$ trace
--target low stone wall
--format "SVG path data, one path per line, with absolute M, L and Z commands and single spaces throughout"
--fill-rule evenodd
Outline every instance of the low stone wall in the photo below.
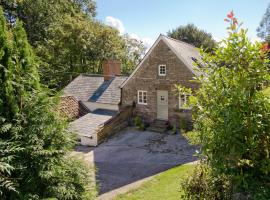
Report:
M 98 131 L 97 132 L 97 137 L 98 143 L 100 143 L 110 136 L 118 132 L 124 128 L 128 126 L 129 123 L 128 123 L 132 116 L 133 111 L 133 107 L 132 106 L 128 106 L 128 107 L 123 108 L 118 114 L 100 126 Z
M 62 96 L 60 102 L 60 112 L 66 117 L 71 120 L 74 119 L 78 118 L 88 113 L 89 112 L 85 106 L 79 101 L 74 97 L 72 96 Z

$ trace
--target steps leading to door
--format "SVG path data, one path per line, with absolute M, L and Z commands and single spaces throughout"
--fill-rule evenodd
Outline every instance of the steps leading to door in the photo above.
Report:
M 155 121 L 151 123 L 149 127 L 148 126 L 147 130 L 160 133 L 165 133 L 167 130 L 168 125 L 168 121 L 160 120 L 155 120 Z

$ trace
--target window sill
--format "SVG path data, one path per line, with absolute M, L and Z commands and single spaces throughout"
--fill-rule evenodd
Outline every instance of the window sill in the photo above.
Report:
M 147 105 L 147 103 L 136 103 L 139 105 Z

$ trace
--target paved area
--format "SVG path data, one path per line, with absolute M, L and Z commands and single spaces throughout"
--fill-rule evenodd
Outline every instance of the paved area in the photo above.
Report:
M 83 153 L 85 160 L 93 164 L 97 167 L 96 178 L 100 188 L 100 195 L 116 189 L 162 172 L 177 165 L 191 162 L 197 160 L 197 158 L 193 156 L 195 152 L 196 148 L 189 145 L 184 137 L 178 134 L 174 135 L 161 134 L 147 131 L 141 132 L 132 128 L 128 128 L 96 147 L 85 147 L 81 146 L 77 147 L 77 152 Z

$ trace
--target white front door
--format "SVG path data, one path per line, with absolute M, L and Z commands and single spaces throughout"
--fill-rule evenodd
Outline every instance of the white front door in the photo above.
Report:
M 168 91 L 158 90 L 157 91 L 157 119 L 166 120 L 168 120 Z

